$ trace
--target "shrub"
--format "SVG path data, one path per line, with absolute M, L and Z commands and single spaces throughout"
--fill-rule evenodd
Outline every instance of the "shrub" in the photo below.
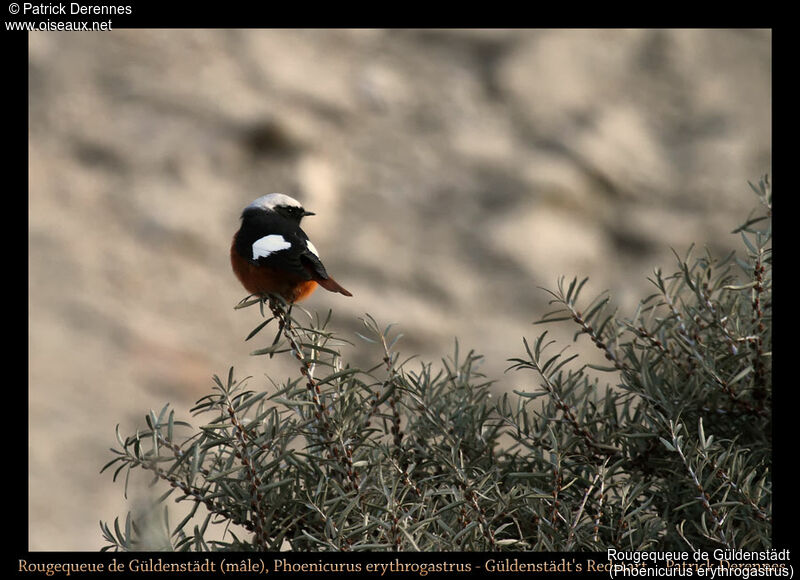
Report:
M 563 280 L 550 292 L 552 309 L 539 324 L 573 324 L 576 339 L 585 334 L 607 359 L 606 366 L 584 363 L 556 346 L 545 331 L 531 341 L 523 340 L 524 352 L 510 360 L 510 370 L 522 373 L 529 387 L 492 399 L 491 382 L 477 371 L 480 355 L 458 349 L 438 365 L 401 360 L 395 348 L 399 335 L 366 315 L 360 339 L 380 352 L 372 369 L 349 366 L 339 353 L 342 342 L 327 329 L 329 321 L 304 314 L 273 297 L 248 299 L 240 307 L 258 306 L 264 319 L 246 339 L 260 336 L 273 320 L 278 326 L 274 342 L 253 355 L 295 357 L 299 375 L 268 390 L 252 390 L 231 371 L 192 409 L 200 427 L 176 420 L 168 405 L 146 416 L 146 429 L 127 437 L 117 436 L 119 447 L 104 470 L 113 468 L 114 479 L 137 468 L 151 473 L 166 490 L 155 503 L 162 506 L 169 497 L 193 506 L 185 518 L 171 525 L 167 512 L 146 524 L 131 517 L 101 526 L 108 549 L 357 551 L 362 550 L 443 551 L 508 550 L 587 551 L 723 547 L 755 550 L 771 545 L 771 187 L 765 178 L 754 188 L 763 207 L 734 232 L 742 237 L 744 253 L 717 259 L 709 254 L 677 256 L 677 271 L 667 276 L 657 269 L 651 279 L 655 289 L 629 318 L 618 317 L 606 293 L 588 302 L 580 295 L 586 280 Z M 206 539 L 209 527 L 226 526 L 222 539 Z

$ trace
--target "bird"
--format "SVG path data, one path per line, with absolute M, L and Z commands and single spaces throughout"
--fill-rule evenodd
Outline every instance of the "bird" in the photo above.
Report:
M 312 294 L 318 285 L 331 292 L 351 296 L 353 295 L 329 275 L 320 259 L 318 251 L 300 226 L 302 218 L 316 214 L 305 209 L 299 201 L 283 193 L 271 193 L 257 198 L 242 210 L 240 228 L 233 237 L 230 254 L 233 272 L 246 290 L 254 295 L 278 295 L 291 304 L 304 300 Z

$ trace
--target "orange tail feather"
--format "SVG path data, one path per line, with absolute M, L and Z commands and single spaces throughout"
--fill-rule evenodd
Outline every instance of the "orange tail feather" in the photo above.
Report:
M 316 279 L 317 283 L 328 291 L 341 293 L 346 296 L 353 296 L 350 292 L 343 287 L 331 277 L 326 278 L 328 279 Z

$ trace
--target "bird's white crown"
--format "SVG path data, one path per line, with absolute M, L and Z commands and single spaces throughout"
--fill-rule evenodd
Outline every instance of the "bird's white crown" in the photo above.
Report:
M 264 195 L 256 199 L 246 207 L 249 208 L 260 208 L 272 211 L 277 207 L 284 206 L 303 208 L 300 202 L 289 196 L 281 193 L 269 193 L 271 194 Z

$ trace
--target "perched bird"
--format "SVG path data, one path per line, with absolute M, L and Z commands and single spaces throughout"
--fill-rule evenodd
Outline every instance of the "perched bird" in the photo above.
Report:
M 305 210 L 297 200 L 280 193 L 272 193 L 258 198 L 244 208 L 241 218 L 241 227 L 233 238 L 230 253 L 233 271 L 246 290 L 252 294 L 274 294 L 282 296 L 290 304 L 307 298 L 319 284 L 327 290 L 349 296 L 353 295 L 336 282 L 327 272 L 320 259 L 316 249 L 300 226 L 301 218 L 315 214 Z

